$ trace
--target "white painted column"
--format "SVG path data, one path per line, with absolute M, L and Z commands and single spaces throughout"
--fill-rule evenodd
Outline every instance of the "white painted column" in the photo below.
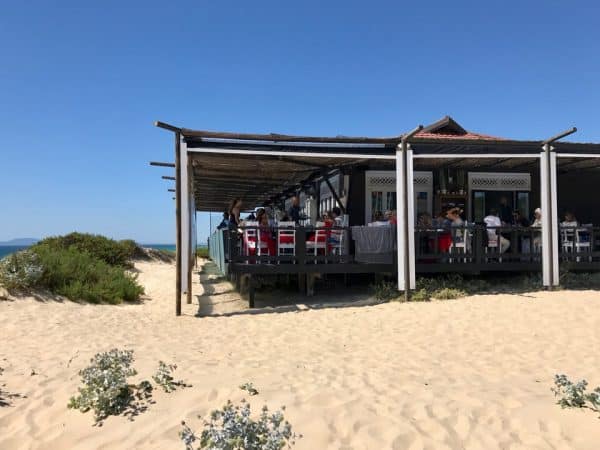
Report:
M 550 201 L 548 193 L 548 168 L 547 155 L 545 151 L 542 151 L 540 155 L 540 188 L 541 198 L 542 220 L 541 235 L 542 233 L 542 272 L 543 286 L 547 287 L 551 286 L 552 271 L 551 270 L 551 259 L 549 246 L 551 237 L 550 236 L 548 224 L 550 220 Z
M 551 238 L 553 243 L 553 252 L 551 261 L 551 265 L 553 276 L 553 286 L 559 286 L 560 282 L 559 263 L 559 221 L 557 203 L 557 156 L 552 147 L 551 146 L 550 159 L 550 171 L 549 176 L 551 188 L 551 194 L 549 200 L 551 208 L 550 213 L 550 218 L 552 225 L 552 234 Z
M 404 291 L 406 287 L 405 278 L 405 262 L 404 253 L 406 248 L 404 226 L 405 222 L 404 217 L 404 209 L 403 205 L 404 193 L 404 164 L 401 145 L 399 143 L 396 149 L 396 182 L 397 204 L 397 268 L 398 290 Z
M 407 176 L 408 180 L 407 184 L 408 188 L 408 214 L 409 218 L 408 223 L 408 240 L 409 262 L 409 270 L 410 278 L 409 289 L 416 289 L 415 248 L 415 207 L 414 203 L 415 199 L 414 194 L 414 180 L 413 157 L 413 151 L 410 146 L 408 143 L 407 154 Z
M 190 206 L 189 171 L 188 164 L 188 156 L 187 145 L 182 137 L 180 148 L 180 172 L 179 174 L 181 186 L 181 227 L 182 225 L 181 242 L 182 246 L 181 253 L 181 289 L 183 293 L 188 291 L 188 279 L 187 275 L 190 261 L 190 235 L 191 237 Z
M 557 286 L 560 284 L 558 239 L 559 235 L 559 225 L 557 207 L 557 158 L 550 144 L 545 144 L 542 152 L 540 156 L 540 178 L 542 218 L 542 263 L 543 285 L 546 287 Z

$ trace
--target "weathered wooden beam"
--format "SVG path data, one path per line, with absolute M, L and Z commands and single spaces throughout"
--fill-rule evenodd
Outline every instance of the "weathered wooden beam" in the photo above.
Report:
M 152 161 L 149 163 L 151 167 L 152 166 L 165 167 L 175 168 L 176 166 L 177 165 L 173 163 L 159 162 Z
M 175 167 L 177 176 L 176 183 L 176 253 L 176 290 L 175 294 L 176 298 L 176 316 L 181 316 L 181 306 L 182 284 L 181 279 L 182 257 L 182 251 L 181 247 L 182 241 L 181 204 L 181 182 L 179 174 L 180 174 L 180 147 L 181 137 L 179 133 L 175 133 Z

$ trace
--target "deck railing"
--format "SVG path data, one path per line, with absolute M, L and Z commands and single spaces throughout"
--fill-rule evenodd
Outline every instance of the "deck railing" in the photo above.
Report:
M 541 270 L 542 254 L 541 228 L 525 227 L 488 227 L 481 225 L 468 224 L 463 226 L 446 228 L 415 227 L 415 259 L 417 272 L 459 272 Z M 351 227 L 273 227 L 263 228 L 254 226 L 233 230 L 219 230 L 209 238 L 210 256 L 225 274 L 229 264 L 240 265 L 297 265 L 308 266 L 320 264 L 345 265 L 369 264 L 355 257 Z M 578 227 L 560 227 L 558 247 L 560 262 L 564 267 L 582 270 L 600 270 L 600 227 L 582 226 Z M 283 247 L 279 230 L 287 230 L 288 239 Z M 396 262 L 394 253 L 394 259 L 385 264 L 393 266 Z M 294 271 L 290 266 L 286 271 Z

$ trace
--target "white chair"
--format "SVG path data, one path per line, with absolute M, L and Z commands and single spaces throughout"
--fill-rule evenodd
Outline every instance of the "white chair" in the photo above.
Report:
M 456 234 L 453 240 L 450 250 L 451 255 L 454 252 L 463 254 L 462 260 L 465 264 L 468 258 L 465 256 L 468 251 L 470 251 L 470 244 L 471 234 L 468 229 L 468 225 L 465 221 L 464 228 L 453 229 L 451 230 L 453 234 Z M 460 241 L 456 241 L 459 230 L 462 234 L 462 238 Z M 449 258 L 449 263 L 453 262 L 453 258 Z
M 588 254 L 589 253 L 588 257 L 589 261 L 592 261 L 591 250 L 591 231 L 590 229 L 592 225 L 586 225 L 582 228 L 577 228 L 575 231 L 575 251 L 577 255 L 576 259 L 578 263 L 580 260 L 580 254 L 583 248 Z
M 342 228 L 332 228 L 330 234 L 330 238 L 329 247 L 331 250 L 332 254 L 343 255 L 344 251 L 346 229 Z
M 575 230 L 571 228 L 564 229 L 564 227 L 561 231 L 561 242 L 562 248 L 565 253 L 573 253 L 574 249 L 575 239 Z
M 327 235 L 327 231 L 324 227 L 324 222 L 316 222 L 316 229 L 314 235 L 312 239 L 306 241 L 306 246 L 307 254 L 311 253 L 316 257 L 322 248 L 324 254 L 328 253 L 327 252 L 327 244 L 326 239 Z
M 263 254 L 269 255 L 269 248 L 267 243 L 260 240 L 260 230 L 258 227 L 258 222 L 254 221 L 248 221 L 243 225 L 246 227 L 257 227 L 255 228 L 244 228 L 243 233 L 243 239 L 244 251 L 246 255 L 250 255 L 250 250 L 255 250 L 255 255 L 258 256 L 265 255 Z
M 502 258 L 500 248 L 500 239 L 498 233 L 496 229 L 488 229 L 487 231 L 488 241 L 486 246 L 484 250 L 487 255 L 489 250 L 493 250 L 489 253 L 494 253 L 498 255 L 498 262 L 502 263 Z M 490 258 L 486 258 L 486 261 L 489 261 Z
M 277 226 L 278 226 L 277 236 L 278 256 L 286 255 L 295 255 L 296 237 L 295 224 L 293 221 L 279 222 Z

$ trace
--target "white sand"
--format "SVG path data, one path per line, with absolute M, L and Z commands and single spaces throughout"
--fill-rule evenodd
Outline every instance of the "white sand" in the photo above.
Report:
M 304 435 L 295 449 L 600 449 L 600 418 L 591 410 L 561 410 L 550 391 L 554 373 L 563 372 L 574 378 L 587 378 L 592 386 L 600 385 L 600 296 L 597 291 L 562 292 L 472 297 L 455 301 L 319 309 L 305 308 L 290 312 L 233 315 L 218 317 L 194 317 L 199 304 L 184 305 L 185 316 L 175 319 L 173 302 L 174 266 L 157 263 L 138 264 L 149 298 L 142 305 L 100 306 L 29 299 L 0 302 L 0 366 L 6 368 L 1 378 L 7 391 L 28 396 L 12 399 L 12 406 L 0 408 L 0 449 L 183 449 L 177 436 L 182 418 L 199 430 L 200 421 L 196 418 L 232 399 L 236 401 L 244 397 L 237 385 L 250 380 L 261 392 L 252 403 L 265 403 L 274 408 L 284 405 L 294 429 Z M 156 403 L 132 422 L 123 417 L 110 417 L 102 427 L 92 427 L 93 416 L 65 408 L 80 382 L 77 373 L 96 352 L 116 347 L 133 348 L 140 377 L 149 378 L 160 359 L 179 365 L 177 373 L 194 387 L 169 394 L 155 392 Z M 230 287 L 225 283 L 206 284 L 214 295 L 201 297 L 202 310 L 235 311 L 243 304 L 234 292 L 217 295 Z M 203 289 L 195 283 L 195 294 Z

